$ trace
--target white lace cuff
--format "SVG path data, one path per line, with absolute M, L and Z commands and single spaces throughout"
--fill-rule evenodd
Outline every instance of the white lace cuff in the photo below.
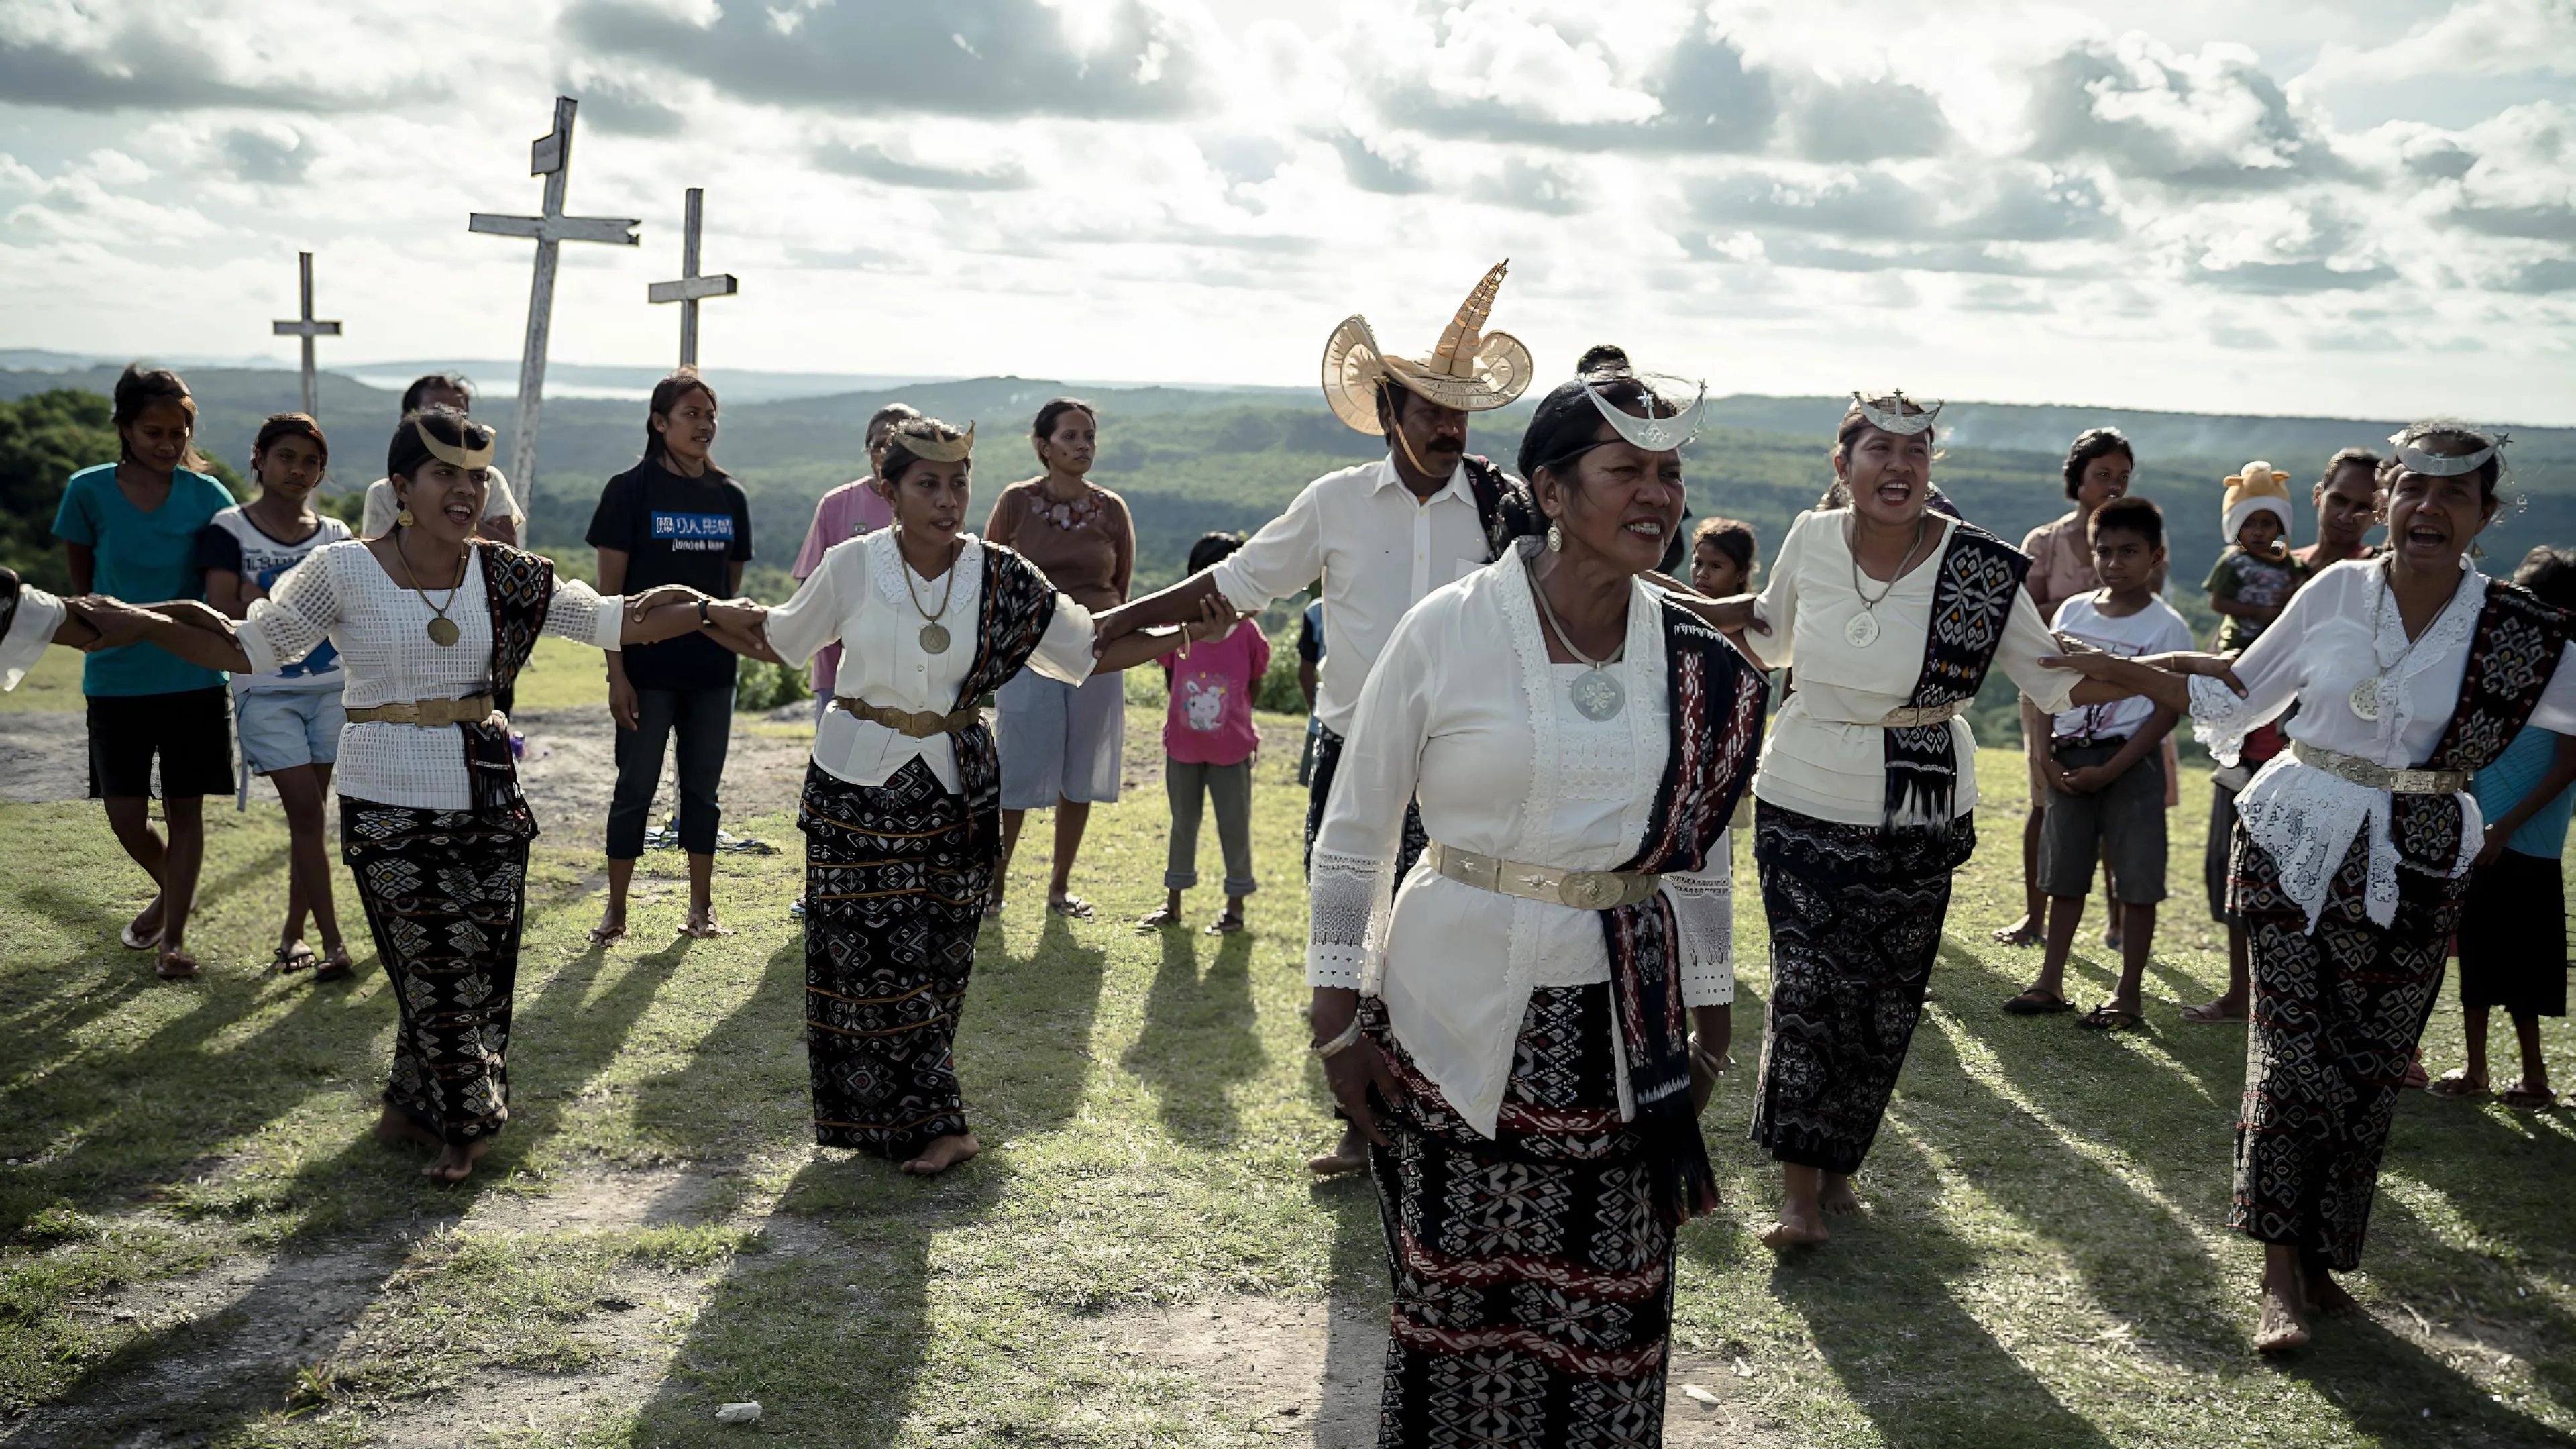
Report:
M 2259 726 L 2246 699 L 2240 698 L 2224 681 L 2214 677 L 2195 675 L 2187 681 L 2195 738 L 2208 749 L 2214 761 L 2224 768 L 2237 765 L 2244 739 Z
M 1373 969 L 1382 952 L 1391 905 L 1393 861 L 1315 851 L 1309 879 L 1310 927 L 1307 968 L 1309 986 L 1365 990 L 1372 984 Z
M 1731 831 L 1712 846 L 1708 872 L 1693 875 L 1671 874 L 1663 879 L 1672 899 L 1680 935 L 1681 966 L 1680 982 L 1686 1007 L 1731 1004 L 1734 995 L 1733 922 L 1731 880 Z

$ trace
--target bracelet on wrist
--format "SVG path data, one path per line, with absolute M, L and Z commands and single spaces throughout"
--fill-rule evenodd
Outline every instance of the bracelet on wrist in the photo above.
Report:
M 1330 1058 L 1356 1043 L 1361 1035 L 1361 1025 L 1357 1014 L 1338 1034 L 1326 1041 L 1314 1044 L 1309 1048 L 1317 1058 Z

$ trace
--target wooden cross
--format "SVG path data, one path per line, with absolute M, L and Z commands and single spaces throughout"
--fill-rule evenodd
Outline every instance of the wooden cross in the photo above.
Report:
M 300 319 L 273 322 L 273 336 L 298 336 L 301 340 L 301 394 L 304 414 L 318 419 L 318 403 L 315 338 L 322 336 L 342 336 L 342 324 L 335 320 L 316 320 L 314 313 L 313 253 L 299 251 L 300 292 Z
M 678 280 L 648 284 L 649 303 L 679 302 L 681 310 L 680 365 L 691 368 L 697 363 L 699 308 L 701 298 L 736 295 L 739 283 L 731 273 L 703 276 L 699 274 L 703 199 L 703 188 L 694 187 L 686 189 L 682 276 Z
M 516 403 L 516 419 L 510 464 L 521 508 L 530 508 L 536 484 L 536 449 L 559 243 L 568 240 L 637 246 L 641 220 L 566 216 L 564 210 L 577 101 L 568 97 L 556 98 L 553 131 L 532 144 L 531 174 L 545 177 L 542 214 L 534 217 L 472 213 L 469 232 L 533 239 L 537 242 L 526 335 Z

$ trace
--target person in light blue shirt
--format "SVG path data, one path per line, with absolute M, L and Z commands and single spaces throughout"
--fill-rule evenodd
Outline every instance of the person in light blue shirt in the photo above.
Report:
M 160 890 L 120 933 L 129 949 L 157 951 L 157 971 L 165 980 L 193 977 L 198 966 L 183 944 L 203 851 L 201 797 L 234 790 L 231 708 L 225 673 L 189 663 L 150 642 L 91 651 L 84 664 L 91 797 L 101 799 L 120 843 Z M 65 545 L 74 596 L 97 593 L 132 599 L 199 599 L 205 590 L 195 540 L 213 517 L 236 502 L 192 447 L 196 404 L 176 372 L 129 365 L 115 386 L 113 420 L 120 437 L 120 460 L 77 471 L 69 480 L 52 528 Z M 148 815 L 157 758 L 168 838 L 154 831 Z
M 2428 1091 L 2445 1098 L 2479 1097 L 2489 1090 L 2487 1043 L 2490 1012 L 2500 1007 L 2513 1018 L 2522 1058 L 2522 1076 L 2498 1095 L 2509 1106 L 2542 1111 L 2557 1103 L 2541 1049 L 2540 1016 L 2566 1016 L 2568 957 L 2561 860 L 2576 799 L 2576 737 L 2525 726 L 2492 763 L 2474 774 L 2471 786 L 2487 828 L 2456 936 L 2466 1062 L 2429 1084 Z M 2514 579 L 2554 608 L 2576 608 L 2576 553 L 2547 547 L 2532 549 Z

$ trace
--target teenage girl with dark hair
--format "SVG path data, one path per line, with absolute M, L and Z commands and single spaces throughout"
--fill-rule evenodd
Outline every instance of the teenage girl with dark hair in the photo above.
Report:
M 688 859 L 689 905 L 681 933 L 702 939 L 726 934 L 712 906 L 712 874 L 720 820 L 719 793 L 729 742 L 736 671 L 735 656 L 707 638 L 687 637 L 607 655 L 609 698 L 615 723 L 618 775 L 607 820 L 608 900 L 592 940 L 605 946 L 626 936 L 628 890 L 670 744 L 677 735 L 678 838 Z M 597 550 L 601 589 L 637 593 L 674 582 L 720 598 L 738 595 L 744 565 L 753 555 L 748 495 L 710 456 L 718 426 L 717 395 L 691 368 L 680 368 L 657 384 L 649 402 L 644 455 L 635 467 L 607 482 L 586 538 Z
M 483 516 L 493 431 L 450 409 L 406 417 L 389 446 L 388 468 L 399 511 L 389 536 L 331 544 L 310 553 L 240 625 L 200 603 L 141 606 L 83 599 L 81 609 L 111 643 L 145 638 L 204 667 L 270 674 L 330 643 L 345 661 L 347 718 L 338 753 L 342 857 L 351 869 L 400 1018 L 378 1134 L 435 1150 L 423 1174 L 445 1182 L 465 1178 L 509 1118 L 505 1060 L 526 1050 L 509 1036 L 529 845 L 538 828 L 516 782 L 506 718 L 492 704 L 546 634 L 612 650 L 706 628 L 710 601 L 683 588 L 663 588 L 633 609 L 555 574 L 552 561 L 471 536 Z
M 1023 671 L 996 691 L 1001 761 L 1002 855 L 993 877 L 987 915 L 1001 909 L 1009 865 L 1029 809 L 1056 808 L 1049 911 L 1079 919 L 1092 915 L 1090 903 L 1070 893 L 1070 877 L 1093 804 L 1117 801 L 1123 748 L 1123 684 L 1113 675 L 1098 675 L 1077 686 Z M 986 539 L 1014 549 L 1042 572 L 1053 586 L 1095 613 L 1126 602 L 1134 570 L 1135 536 L 1127 508 L 1120 496 L 1087 481 L 1096 455 L 1097 412 L 1085 401 L 1059 397 L 1041 407 L 1032 426 L 1032 444 L 1044 473 L 1001 490 L 987 521 Z
M 199 967 L 183 943 L 203 856 L 202 796 L 233 791 L 231 708 L 224 676 L 145 642 L 91 651 L 84 664 L 92 798 L 101 798 L 119 843 L 159 888 L 153 900 L 120 931 L 123 943 L 134 950 L 157 950 L 156 974 L 171 980 L 193 978 Z M 115 385 L 113 417 L 121 459 L 73 473 L 52 526 L 68 557 L 72 593 L 153 599 L 201 599 L 205 587 L 195 548 L 200 529 L 235 501 L 192 447 L 196 403 L 176 372 L 130 365 Z M 153 830 L 149 815 L 156 757 L 168 840 Z
M 272 966 L 283 973 L 315 967 L 317 981 L 344 979 L 353 967 L 337 919 L 324 833 L 325 802 L 345 720 L 341 696 L 345 673 L 335 647 L 326 641 L 305 657 L 268 674 L 237 673 L 231 682 L 245 763 L 274 783 L 290 827 L 290 886 L 286 916 Z M 327 470 L 328 443 L 312 417 L 293 412 L 269 417 L 257 435 L 250 462 L 261 491 L 250 503 L 218 513 L 197 539 L 198 562 L 205 568 L 209 604 L 229 618 L 241 620 L 313 552 L 353 536 L 343 520 L 316 512 L 310 503 Z M 303 940 L 303 922 L 309 912 L 325 950 L 320 962 Z

